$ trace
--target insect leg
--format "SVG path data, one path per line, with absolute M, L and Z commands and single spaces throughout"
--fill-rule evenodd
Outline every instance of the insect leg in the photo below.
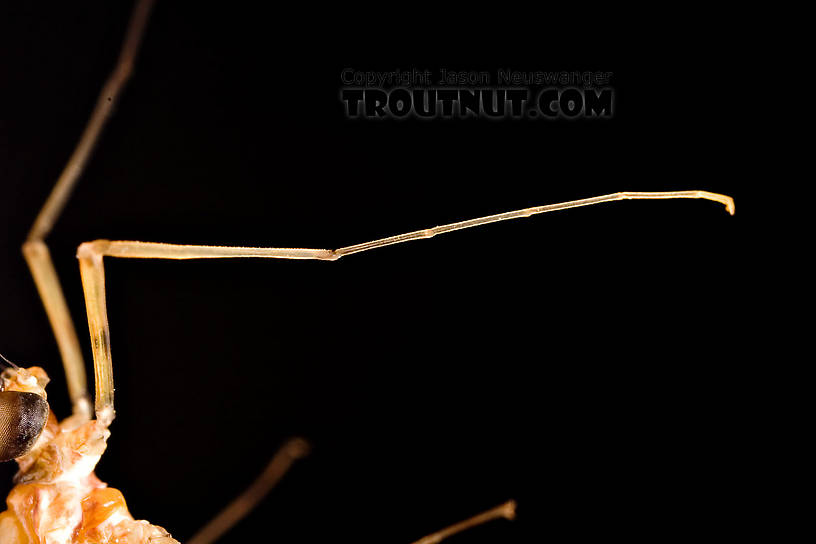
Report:
M 621 192 L 583 199 L 527 208 L 434 227 L 337 249 L 333 252 L 338 258 L 344 256 L 376 248 L 414 240 L 430 238 L 438 234 L 455 231 L 501 221 L 522 218 L 543 213 L 622 200 L 657 200 L 680 199 L 704 199 L 718 202 L 726 206 L 727 211 L 733 216 L 735 210 L 733 198 L 725 195 L 699 190 L 689 190 L 685 191 L 651 192 Z
M 78 143 L 35 221 L 23 246 L 23 252 L 54 333 L 63 362 L 74 414 L 86 419 L 90 419 L 91 413 L 84 363 L 75 328 L 70 316 L 57 273 L 53 265 L 45 239 L 52 230 L 75 186 L 87 162 L 103 128 L 114 109 L 116 101 L 132 72 L 133 65 L 154 0 L 139 0 L 135 5 L 116 66 L 103 86 L 93 111 Z
M 512 500 L 463 521 L 450 526 L 444 529 L 422 538 L 412 544 L 436 544 L 448 537 L 473 527 L 495 519 L 504 518 L 508 520 L 514 520 L 516 513 L 516 502 Z
M 295 461 L 308 453 L 309 445 L 302 438 L 293 438 L 281 447 L 264 470 L 246 490 L 237 497 L 214 518 L 188 540 L 186 544 L 209 544 L 218 540 L 221 536 L 242 519 L 258 504 L 279 481 Z
M 105 298 L 104 257 L 161 259 L 252 258 L 306 259 L 334 261 L 344 256 L 386 246 L 495 222 L 526 217 L 541 213 L 619 200 L 638 199 L 668 199 L 683 198 L 706 199 L 724 204 L 730 213 L 734 214 L 734 203 L 730 197 L 704 191 L 677 191 L 673 192 L 626 192 L 555 204 L 528 208 L 444 225 L 336 249 L 266 248 L 185 245 L 130 241 L 115 241 L 99 240 L 81 244 L 76 255 L 79 259 L 93 350 L 96 392 L 95 407 L 97 419 L 107 425 L 114 419 L 112 368 L 109 329 Z M 248 490 L 215 519 L 216 525 L 208 525 L 198 534 L 199 543 L 204 544 L 215 538 L 246 514 L 276 482 L 295 457 L 285 452 L 275 456 L 266 472 Z M 515 503 L 511 502 L 424 538 L 415 544 L 429 544 L 438 542 L 448 536 L 483 522 L 500 517 L 513 518 Z M 284 455 L 282 462 L 279 455 Z
M 688 191 L 654 192 L 622 192 L 560 203 L 522 209 L 429 228 L 336 249 L 267 248 L 184 245 L 147 242 L 98 240 L 81 244 L 77 253 L 80 263 L 93 348 L 96 383 L 95 407 L 97 418 L 109 423 L 114 418 L 113 403 L 113 386 L 108 324 L 105 302 L 103 257 L 161 259 L 254 258 L 304 259 L 334 261 L 344 256 L 409 241 L 430 238 L 436 235 L 501 221 L 521 218 L 543 213 L 621 200 L 688 199 L 706 199 L 724 204 L 729 213 L 734 214 L 734 203 L 731 197 L 705 191 L 693 190 Z
M 211 246 L 194 246 L 139 242 L 98 241 L 82 243 L 77 252 L 85 297 L 86 307 L 94 361 L 95 385 L 95 410 L 97 419 L 107 425 L 115 418 L 110 338 L 105 295 L 105 278 L 103 257 L 173 259 L 249 257 L 268 258 L 334 260 L 338 258 L 329 250 L 268 248 L 250 248 Z
M 74 414 L 85 420 L 91 419 L 91 406 L 87 390 L 87 382 L 84 363 L 76 331 L 67 306 L 57 273 L 52 262 L 48 248 L 43 240 L 29 240 L 23 246 L 23 252 L 53 330 L 64 366 L 68 388 Z

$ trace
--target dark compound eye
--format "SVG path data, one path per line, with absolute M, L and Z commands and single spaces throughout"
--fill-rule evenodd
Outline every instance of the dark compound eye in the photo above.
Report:
M 35 393 L 12 391 L 0 392 L 0 462 L 11 460 L 27 453 L 33 446 L 43 429 L 48 419 L 49 407 L 45 399 Z

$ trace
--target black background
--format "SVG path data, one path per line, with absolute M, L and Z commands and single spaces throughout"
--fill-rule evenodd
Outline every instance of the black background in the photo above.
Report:
M 520 502 L 517 522 L 496 522 L 454 538 L 457 543 L 672 539 L 710 533 L 712 521 L 722 520 L 740 477 L 740 374 L 735 351 L 742 341 L 737 246 L 740 188 L 732 181 L 736 157 L 725 144 L 736 127 L 683 81 L 704 81 L 734 54 L 721 18 L 685 25 L 672 13 L 582 11 L 534 13 L 509 5 L 469 10 L 405 5 L 389 13 L 361 6 L 261 12 L 252 6 L 157 3 L 135 73 L 72 199 L 48 241 L 85 349 L 90 357 L 75 249 L 83 241 L 102 238 L 188 243 L 330 248 L 501 211 L 625 190 L 705 189 L 737 197 L 738 215 L 707 201 L 626 202 L 551 214 L 365 253 L 335 263 L 240 260 L 189 262 L 106 260 L 118 417 L 97 475 L 124 492 L 133 515 L 166 527 L 182 542 L 251 481 L 281 442 L 293 434 L 308 437 L 315 449 L 224 542 L 408 542 L 513 497 Z M 70 153 L 117 55 L 131 6 L 96 3 L 6 14 L 0 35 L 0 214 L 8 226 L 0 232 L 0 351 L 19 363 L 45 366 L 52 378 L 48 400 L 61 418 L 69 409 L 56 344 L 18 248 Z M 345 119 L 339 96 L 341 70 L 367 70 L 611 70 L 617 110 L 610 120 L 547 121 L 365 121 Z M 6 493 L 16 467 L 7 463 L 0 474 Z

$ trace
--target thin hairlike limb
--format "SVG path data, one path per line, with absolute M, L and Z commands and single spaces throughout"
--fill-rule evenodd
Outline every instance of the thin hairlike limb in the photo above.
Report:
M 110 337 L 105 298 L 105 281 L 103 257 L 173 259 L 221 258 L 240 257 L 327 260 L 337 260 L 330 250 L 267 248 L 252 248 L 179 245 L 143 242 L 97 240 L 81 244 L 77 252 L 85 297 L 94 361 L 95 385 L 95 410 L 97 419 L 108 425 L 115 416 Z
M 43 303 L 54 333 L 64 366 L 69 393 L 73 408 L 73 413 L 80 415 L 85 420 L 91 417 L 91 406 L 87 391 L 87 381 L 83 359 L 79 342 L 60 284 L 57 274 L 52 262 L 48 248 L 42 240 L 28 241 L 23 247 L 23 252 Z
M 76 254 L 79 259 L 93 349 L 96 392 L 95 407 L 97 419 L 107 425 L 112 421 L 114 414 L 112 368 L 109 330 L 105 299 L 105 282 L 103 257 L 169 259 L 233 258 L 259 258 L 304 259 L 334 261 L 343 256 L 412 240 L 429 238 L 438 234 L 553 211 L 619 200 L 634 199 L 656 199 L 699 198 L 724 203 L 729 213 L 734 214 L 734 203 L 730 197 L 704 191 L 677 191 L 656 193 L 632 192 L 618 193 L 557 204 L 529 208 L 440 226 L 333 250 L 321 249 L 235 247 L 183 245 L 129 241 L 113 241 L 101 240 L 83 243 Z M 246 514 L 271 488 L 296 456 L 290 453 L 288 461 L 273 460 L 264 475 L 194 538 L 193 544 L 204 544 L 212 541 Z M 512 519 L 515 512 L 515 502 L 509 502 L 422 539 L 415 544 L 434 544 L 451 535 L 484 522 L 501 517 Z
M 86 164 L 126 82 L 132 73 L 133 65 L 154 0 L 138 0 L 133 10 L 128 28 L 116 66 L 101 90 L 94 109 L 79 141 L 33 225 L 23 246 L 23 252 L 54 333 L 64 366 L 74 413 L 88 419 L 91 415 L 84 364 L 77 336 L 57 274 L 44 241 L 58 219 Z
M 77 255 L 80 259 L 85 256 L 95 255 L 124 258 L 159 259 L 181 260 L 217 258 L 276 258 L 294 260 L 306 259 L 311 260 L 334 260 L 338 258 L 331 250 L 319 249 L 285 248 L 269 248 L 218 246 L 184 245 L 149 242 L 96 240 L 92 242 L 87 242 L 80 245 Z
M 503 504 L 466 520 L 458 523 L 420 539 L 412 544 L 436 544 L 448 537 L 473 527 L 495 519 L 499 519 L 504 518 L 510 520 L 514 520 L 516 513 L 516 502 L 511 500 Z
M 29 233 L 28 240 L 44 239 L 50 232 L 61 213 L 97 142 L 101 132 L 114 109 L 117 99 L 132 73 L 134 63 L 154 0 L 139 0 L 135 5 L 116 66 L 103 86 L 95 106 L 82 135 L 46 202 L 36 219 Z
M 637 199 L 705 199 L 723 203 L 730 214 L 734 213 L 733 199 L 727 196 L 703 191 L 676 191 L 672 192 L 623 192 L 556 204 L 534 207 L 444 225 L 336 249 L 261 248 L 241 247 L 183 245 L 130 241 L 115 241 L 99 240 L 80 244 L 77 255 L 80 261 L 91 335 L 94 351 L 94 363 L 96 379 L 96 398 L 95 407 L 98 418 L 108 421 L 113 418 L 113 389 L 109 334 L 104 297 L 104 272 L 102 264 L 102 257 L 165 259 L 246 258 L 306 259 L 333 261 L 347 255 L 413 240 L 426 239 L 440 234 L 500 221 L 520 218 L 542 213 L 620 200 Z
M 79 259 L 81 276 L 85 297 L 89 328 L 91 339 L 94 363 L 95 385 L 95 406 L 96 418 L 108 426 L 115 416 L 113 405 L 113 394 L 114 390 L 112 372 L 109 328 L 106 308 L 104 267 L 102 256 L 97 254 L 84 257 Z
M 218 540 L 225 532 L 236 524 L 248 514 L 268 493 L 282 478 L 294 462 L 307 454 L 309 450 L 308 442 L 300 438 L 293 438 L 281 447 L 264 470 L 249 487 L 214 518 L 187 541 L 187 544 L 209 544 Z
M 506 220 L 528 217 L 537 214 L 621 200 L 646 199 L 705 199 L 723 203 L 730 214 L 734 215 L 734 203 L 732 198 L 724 195 L 703 191 L 690 191 L 652 192 L 621 192 L 583 199 L 548 205 L 527 208 L 439 226 L 428 229 L 421 230 L 337 249 L 334 253 L 338 258 L 344 256 L 376 248 L 419 239 L 427 239 L 439 234 Z

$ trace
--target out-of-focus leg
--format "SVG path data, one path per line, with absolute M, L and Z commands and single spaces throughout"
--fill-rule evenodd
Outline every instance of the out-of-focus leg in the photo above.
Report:
M 186 544 L 210 544 L 217 541 L 221 536 L 253 510 L 256 506 L 282 478 L 294 462 L 308 453 L 309 447 L 308 443 L 300 438 L 293 438 L 286 442 L 273 457 L 264 470 L 244 492 L 237 497 L 214 518 L 196 533 L 192 538 L 188 540 Z
M 516 502 L 511 500 L 503 504 L 439 531 L 418 540 L 412 544 L 436 544 L 448 537 L 468 529 L 495 519 L 499 519 L 504 518 L 510 520 L 514 520 L 516 513 Z

